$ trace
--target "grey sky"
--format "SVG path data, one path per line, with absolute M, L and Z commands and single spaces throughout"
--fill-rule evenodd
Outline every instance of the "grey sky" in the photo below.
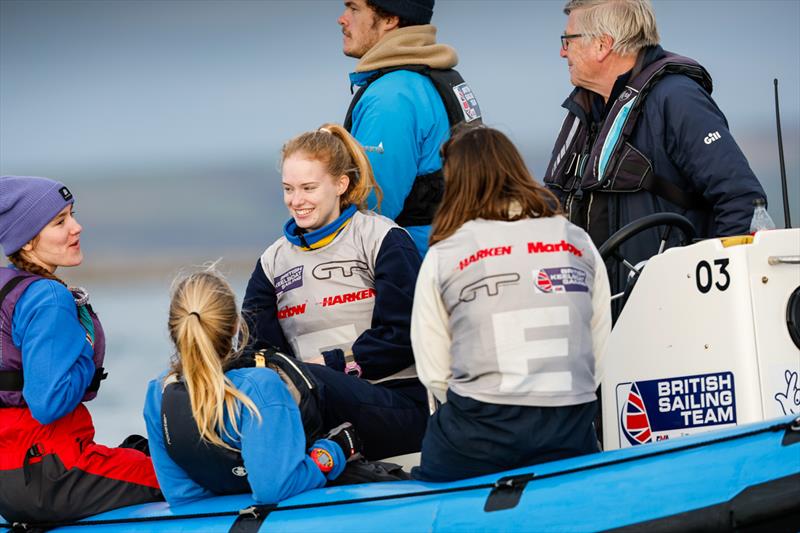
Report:
M 283 219 L 274 159 L 283 140 L 328 121 L 342 121 L 350 96 L 347 74 L 356 63 L 341 54 L 341 34 L 335 20 L 342 10 L 339 0 L 256 1 L 0 0 L 0 172 L 54 176 L 89 191 L 92 202 L 109 204 L 86 210 L 91 222 L 118 229 L 137 227 L 137 235 L 171 224 L 167 207 L 174 206 L 176 214 L 210 207 L 230 229 L 220 234 L 211 229 L 172 244 L 232 239 L 255 252 L 278 233 L 277 221 Z M 800 4 L 797 0 L 654 0 L 664 48 L 695 58 L 709 69 L 715 81 L 714 96 L 757 174 L 765 182 L 774 218 L 781 219 L 771 79 L 780 78 L 787 161 L 796 196 L 800 145 Z M 509 133 L 523 150 L 534 174 L 541 178 L 564 113 L 559 106 L 571 89 L 565 63 L 558 55 L 559 37 L 565 23 L 561 0 L 513 1 L 437 0 L 433 22 L 439 29 L 439 41 L 453 45 L 460 55 L 460 70 L 479 98 L 486 122 Z M 163 198 L 158 225 L 144 226 L 133 210 L 116 210 L 115 190 L 126 190 L 126 203 Z M 261 205 L 268 212 L 269 230 L 249 234 L 243 230 L 265 222 L 254 213 Z M 184 205 L 188 193 L 193 194 L 191 208 Z M 130 191 L 142 187 L 148 188 L 137 197 Z M 187 227 L 203 222 L 200 216 Z M 795 199 L 795 221 L 800 219 Z

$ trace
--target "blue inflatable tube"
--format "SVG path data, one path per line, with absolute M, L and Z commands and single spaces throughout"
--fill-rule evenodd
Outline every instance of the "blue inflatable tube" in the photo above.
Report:
M 551 532 L 623 530 L 672 531 L 700 530 L 727 531 L 737 529 L 800 530 L 800 417 L 795 416 L 667 441 L 543 464 L 451 483 L 392 482 L 317 489 L 288 499 L 276 506 L 256 506 L 249 495 L 215 497 L 175 507 L 162 503 L 145 504 L 107 512 L 55 530 L 64 532 L 177 531 L 294 531 L 306 533 L 320 531 L 370 532 L 407 531 L 523 531 Z

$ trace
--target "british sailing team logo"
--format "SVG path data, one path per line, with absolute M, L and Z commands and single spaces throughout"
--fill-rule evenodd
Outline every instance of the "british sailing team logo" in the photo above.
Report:
M 622 411 L 621 423 L 625 437 L 627 438 L 631 445 L 645 444 L 651 442 L 652 434 L 650 424 L 644 404 L 643 400 L 639 392 L 637 384 L 633 383 L 631 387 L 625 404 Z
M 730 370 L 712 373 L 619 383 L 616 388 L 620 443 L 624 447 L 659 441 L 707 430 L 716 427 L 733 426 L 737 424 L 734 377 Z

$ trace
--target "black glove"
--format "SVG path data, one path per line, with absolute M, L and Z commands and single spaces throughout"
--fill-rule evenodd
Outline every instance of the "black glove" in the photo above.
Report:
M 331 440 L 337 444 L 342 450 L 347 461 L 355 460 L 361 457 L 363 449 L 363 444 L 352 424 L 348 422 L 346 422 L 330 430 L 324 438 Z

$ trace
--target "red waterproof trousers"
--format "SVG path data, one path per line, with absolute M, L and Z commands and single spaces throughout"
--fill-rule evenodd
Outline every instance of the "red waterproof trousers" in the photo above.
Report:
M 119 507 L 163 499 L 150 458 L 140 451 L 128 448 L 110 448 L 94 443 L 94 428 L 90 414 L 82 403 L 72 412 L 49 424 L 41 424 L 32 417 L 27 407 L 0 407 L 0 513 L 7 521 L 35 523 L 73 520 Z

